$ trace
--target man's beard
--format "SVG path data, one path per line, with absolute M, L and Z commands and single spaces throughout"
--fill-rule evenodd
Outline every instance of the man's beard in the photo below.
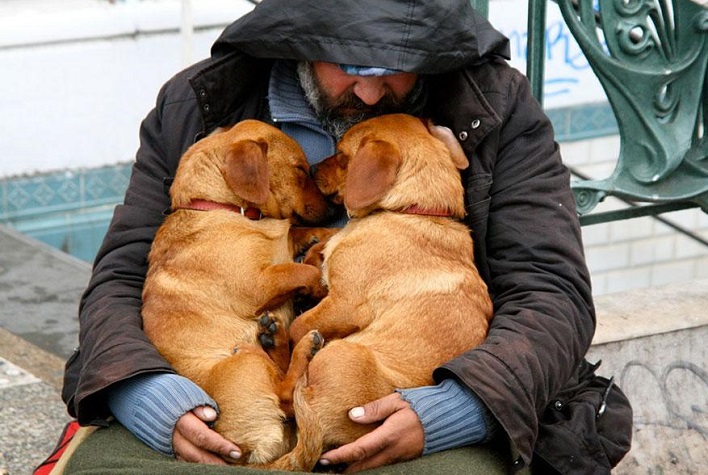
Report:
M 367 105 L 350 90 L 346 91 L 342 96 L 332 100 L 326 97 L 314 74 L 312 63 L 300 60 L 297 65 L 297 71 L 301 86 L 309 103 L 313 108 L 324 130 L 339 140 L 350 127 L 362 121 L 373 117 L 391 113 L 407 113 L 415 116 L 422 112 L 425 102 L 425 89 L 422 77 L 418 78 L 412 89 L 403 99 L 399 100 L 389 90 L 375 105 Z

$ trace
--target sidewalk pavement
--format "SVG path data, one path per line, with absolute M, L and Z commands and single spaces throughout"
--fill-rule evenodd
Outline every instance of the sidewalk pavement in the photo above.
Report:
M 0 475 L 27 475 L 51 453 L 69 416 L 60 396 L 64 363 L 78 343 L 78 302 L 90 276 L 90 265 L 4 226 L 0 225 Z

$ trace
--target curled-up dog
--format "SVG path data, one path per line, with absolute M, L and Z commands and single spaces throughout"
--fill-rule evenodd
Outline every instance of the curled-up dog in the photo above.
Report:
M 462 223 L 465 211 L 460 173 L 469 163 L 450 130 L 407 115 L 397 114 L 370 119 L 352 127 L 338 145 L 338 153 L 322 162 L 315 172 L 315 181 L 324 193 L 343 203 L 352 219 L 324 245 L 322 274 L 329 293 L 318 305 L 296 318 L 289 330 L 295 347 L 282 395 L 285 405 L 292 404 L 298 427 L 298 444 L 288 456 L 292 469 L 312 470 L 322 452 L 353 441 L 375 428 L 353 423 L 347 416 L 348 410 L 393 393 L 394 389 L 433 385 L 432 370 L 484 341 L 493 311 L 487 288 L 474 265 L 473 244 L 469 228 Z
M 307 160 L 297 143 L 274 127 L 256 120 L 245 120 L 226 130 L 221 130 L 194 144 L 182 157 L 170 190 L 172 211 L 158 231 L 149 254 L 149 266 L 143 293 L 143 316 L 145 333 L 176 371 L 198 384 L 218 403 L 220 414 L 213 428 L 243 449 L 243 460 L 253 464 L 269 463 L 292 448 L 293 433 L 279 402 L 278 389 L 290 358 L 287 329 L 292 319 L 292 297 L 298 292 L 321 298 L 323 290 L 319 268 L 293 261 L 293 257 L 310 244 L 331 234 L 331 230 L 291 226 L 300 223 L 314 223 L 327 217 L 331 211 L 325 198 L 311 179 Z

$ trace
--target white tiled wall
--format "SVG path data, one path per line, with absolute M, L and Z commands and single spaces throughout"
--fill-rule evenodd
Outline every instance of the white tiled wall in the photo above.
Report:
M 587 260 L 591 273 L 595 296 L 630 289 L 647 287 L 700 279 L 708 277 L 708 247 L 652 217 L 644 217 L 582 227 Z M 588 140 L 560 143 L 565 164 L 597 179 L 607 178 L 614 169 L 619 148 L 619 136 L 614 136 Z M 691 209 L 663 214 L 661 218 L 708 241 L 708 215 L 699 209 Z M 611 198 L 597 206 L 604 210 L 620 208 L 624 206 L 621 201 Z

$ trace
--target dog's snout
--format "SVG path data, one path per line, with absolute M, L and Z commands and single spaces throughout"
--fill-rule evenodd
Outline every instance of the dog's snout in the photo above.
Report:
M 324 158 L 320 161 L 310 166 L 310 176 L 314 179 L 316 176 L 320 167 L 322 166 L 322 164 L 328 161 L 337 155 L 337 153 L 334 153 L 336 154 Z

